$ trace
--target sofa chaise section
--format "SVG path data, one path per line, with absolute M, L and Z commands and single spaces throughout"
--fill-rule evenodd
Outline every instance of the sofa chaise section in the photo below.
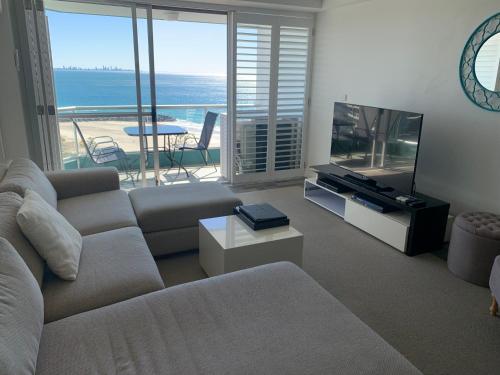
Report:
M 44 325 L 37 364 L 37 375 L 75 374 L 105 374 L 116 373 L 139 374 L 354 374 L 388 375 L 421 374 L 409 362 L 300 269 L 290 263 L 278 263 L 237 272 L 178 286 L 152 293 Z
M 48 272 L 44 280 L 42 290 L 45 303 L 45 322 L 50 322 L 93 309 L 101 307 L 164 288 L 164 284 L 151 254 L 143 237 L 141 230 L 137 227 L 128 227 L 91 235 L 83 236 L 83 244 L 78 275 L 75 281 L 65 281 Z
M 139 226 L 142 230 L 151 251 L 154 256 L 198 248 L 198 220 L 205 218 L 229 215 L 233 213 L 233 208 L 241 204 L 241 200 L 226 187 L 216 182 L 197 183 L 134 189 L 128 194 L 136 215 Z

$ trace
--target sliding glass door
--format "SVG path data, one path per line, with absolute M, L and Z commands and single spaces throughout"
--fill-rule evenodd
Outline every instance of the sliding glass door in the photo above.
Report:
M 310 43 L 312 25 L 309 20 L 248 14 L 237 14 L 235 22 L 234 44 L 235 48 L 234 65 L 234 91 L 235 117 L 233 135 L 233 182 L 239 182 L 288 178 L 303 176 L 304 170 L 304 154 L 303 150 L 305 121 L 307 117 L 307 88 L 309 67 Z
M 209 175 L 220 176 L 217 165 L 220 161 L 220 124 L 227 121 L 227 15 L 219 12 L 204 12 L 143 5 L 111 5 L 59 0 L 45 0 L 45 10 L 52 43 L 46 47 L 54 61 L 53 73 L 58 104 L 60 144 L 63 168 L 78 168 L 113 164 L 121 170 L 124 187 L 133 187 L 138 180 L 148 185 L 201 179 L 191 167 L 210 163 Z M 205 117 L 208 112 L 218 114 L 210 132 L 203 133 Z M 198 150 L 202 133 L 206 144 Z M 192 147 L 181 153 L 182 146 Z
M 182 181 L 186 175 L 189 181 L 217 180 L 220 175 L 219 167 L 221 142 L 220 143 L 221 124 L 227 116 L 227 14 L 218 12 L 203 12 L 186 9 L 158 7 L 152 6 L 152 29 L 153 43 L 155 71 L 154 76 L 156 91 L 156 109 L 159 127 L 160 164 L 164 168 L 172 168 L 175 173 L 166 173 L 162 176 L 166 183 Z
M 132 187 L 139 181 L 146 182 L 147 169 L 154 165 L 149 161 L 155 153 L 152 148 L 150 156 L 145 147 L 144 125 L 151 114 L 147 73 L 142 74 L 144 67 L 148 67 L 148 39 L 146 19 L 146 9 L 133 6 L 110 5 L 54 0 L 47 0 L 44 5 L 47 22 L 47 49 L 54 64 L 53 73 L 57 103 L 58 126 L 60 143 L 61 167 L 67 169 L 107 166 L 114 166 L 119 169 L 124 187 Z

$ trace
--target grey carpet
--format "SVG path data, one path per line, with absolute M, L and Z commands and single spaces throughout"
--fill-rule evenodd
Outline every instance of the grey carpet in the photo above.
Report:
M 490 299 L 489 290 L 470 284 L 455 277 L 447 269 L 446 262 L 431 253 L 411 258 L 406 256 L 350 225 L 334 215 L 304 199 L 302 188 L 296 185 L 282 188 L 249 192 L 239 194 L 244 202 L 269 202 L 290 216 L 291 224 L 305 234 L 304 251 L 304 269 L 325 288 L 342 302 L 354 313 L 426 374 L 500 374 L 500 318 L 489 317 L 488 310 Z M 159 267 L 168 285 L 172 285 L 205 277 L 198 264 L 196 251 L 166 258 L 159 260 Z

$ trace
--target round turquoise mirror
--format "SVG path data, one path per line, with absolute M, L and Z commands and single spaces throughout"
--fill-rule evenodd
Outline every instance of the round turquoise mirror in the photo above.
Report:
M 500 112 L 500 12 L 481 24 L 470 37 L 464 49 L 461 60 L 460 67 L 460 77 L 462 86 L 466 94 L 472 102 L 484 109 L 492 111 L 496 111 Z

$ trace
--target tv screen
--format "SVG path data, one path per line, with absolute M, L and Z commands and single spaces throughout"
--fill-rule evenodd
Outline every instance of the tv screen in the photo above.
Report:
M 345 103 L 335 103 L 332 131 L 331 150 L 331 163 L 358 174 L 376 181 L 379 185 L 391 187 L 406 194 L 411 194 L 414 190 L 414 177 L 416 166 L 423 115 L 416 113 Z

